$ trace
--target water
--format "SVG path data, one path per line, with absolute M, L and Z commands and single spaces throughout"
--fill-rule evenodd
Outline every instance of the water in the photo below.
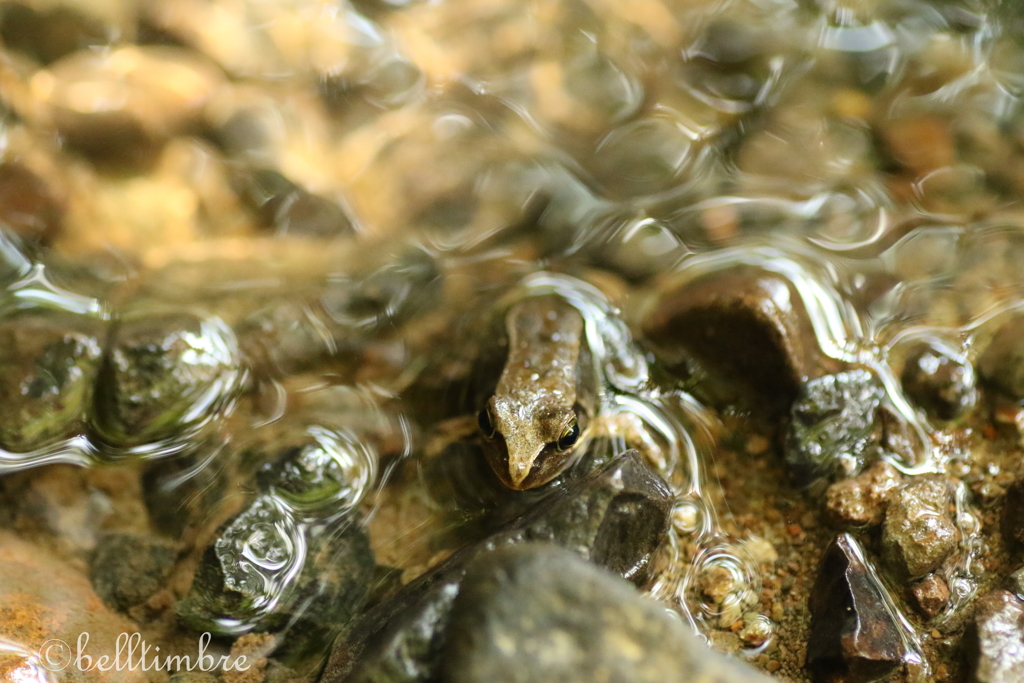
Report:
M 500 363 L 500 312 L 519 297 L 556 293 L 580 310 L 603 383 L 599 416 L 612 426 L 593 446 L 614 452 L 637 445 L 674 490 L 673 523 L 648 590 L 719 646 L 741 614 L 774 619 L 761 595 L 773 570 L 747 551 L 755 532 L 738 528 L 715 466 L 734 428 L 757 431 L 764 419 L 744 403 L 716 402 L 723 392 L 708 375 L 676 376 L 663 342 L 647 339 L 648 319 L 667 295 L 711 277 L 751 267 L 780 278 L 774 305 L 802 310 L 819 367 L 867 367 L 883 388 L 882 406 L 906 428 L 902 443 L 882 456 L 908 478 L 969 471 L 986 418 L 982 400 L 954 420 L 935 419 L 906 395 L 900 373 L 917 344 L 926 343 L 973 369 L 998 327 L 1023 310 L 1021 285 L 1021 26 L 1009 2 L 869 2 L 765 0 L 637 3 L 628 10 L 603 2 L 256 2 L 194 6 L 165 0 L 140 11 L 143 21 L 81 2 L 69 6 L 110 29 L 92 60 L 51 62 L 29 39 L 11 46 L 13 82 L 2 86 L 4 164 L 20 165 L 43 180 L 27 211 L 0 196 L 0 216 L 13 230 L 0 243 L 3 320 L 40 319 L 39 348 L 76 329 L 97 353 L 43 389 L 71 406 L 65 420 L 18 436 L 3 417 L 0 475 L 52 465 L 137 467 L 158 483 L 160 505 L 188 512 L 175 533 L 197 556 L 241 510 L 278 521 L 238 532 L 239 585 L 254 596 L 240 616 L 211 618 L 224 634 L 248 631 L 292 599 L 311 544 L 324 547 L 349 524 L 367 529 L 378 560 L 410 579 L 470 538 L 475 529 L 451 511 L 497 504 L 478 473 L 457 474 L 457 505 L 414 476 L 448 441 L 474 438 L 458 420 L 472 415 Z M 993 577 L 980 563 L 985 532 L 971 481 L 957 479 L 954 518 L 961 537 L 955 556 L 940 569 L 954 596 L 936 619 L 903 618 L 917 635 L 950 622 Z M 794 623 L 763 624 L 768 639 L 740 646 L 755 659 L 801 637 Z M 716 602 L 707 595 L 707 573 L 722 570 L 735 585 Z M 44 204 L 59 207 L 59 231 L 25 221 Z M 124 98 L 110 96 L 114 67 L 135 74 Z M 149 55 L 127 45 L 170 42 L 192 52 Z M 129 150 L 107 143 L 112 129 L 134 131 Z M 4 361 L 11 377 L 28 372 L 14 356 Z M 781 435 L 784 417 L 771 416 L 768 427 Z M 776 442 L 751 458 L 776 457 Z M 29 392 L 11 378 L 10 396 Z

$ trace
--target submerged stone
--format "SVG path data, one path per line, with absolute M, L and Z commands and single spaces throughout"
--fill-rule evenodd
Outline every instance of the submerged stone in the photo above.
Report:
M 51 445 L 60 440 L 84 433 L 100 363 L 101 349 L 98 335 L 102 329 L 97 321 L 65 312 L 40 310 L 18 315 L 0 323 L 0 443 L 7 450 L 25 452 Z
M 574 682 L 609 681 L 652 682 L 707 679 L 728 683 L 768 681 L 763 675 L 710 650 L 662 605 L 640 596 L 632 585 L 613 574 L 581 559 L 577 554 L 549 544 L 527 543 L 501 548 L 477 557 L 469 566 L 452 608 L 439 668 L 439 680 L 449 683 L 470 683 L 554 681 Z
M 107 347 L 97 393 L 95 424 L 102 437 L 116 446 L 134 446 L 179 436 L 198 427 L 223 410 L 235 399 L 243 377 L 243 373 L 235 336 L 220 319 L 203 317 L 185 312 L 132 313 L 116 324 Z
M 153 154 L 170 136 L 184 131 L 197 124 L 207 102 L 223 83 L 223 76 L 207 62 L 181 49 L 164 46 L 125 46 L 109 50 L 83 50 L 72 53 L 52 64 L 46 78 L 32 81 L 40 102 L 65 142 L 94 158 L 139 164 L 149 161 Z
M 175 543 L 156 537 L 116 533 L 102 536 L 92 555 L 90 565 L 91 580 L 95 591 L 107 605 L 122 611 L 143 602 L 162 588 L 177 558 L 179 549 Z
M 942 420 L 952 420 L 958 418 L 973 406 L 977 398 L 976 382 L 974 370 L 970 363 L 937 346 L 923 345 L 911 353 L 906 362 L 901 378 L 903 388 L 909 398 L 933 417 Z
M 918 612 L 930 619 L 936 617 L 944 609 L 950 598 L 950 591 L 945 579 L 937 574 L 932 573 L 911 585 L 910 592 Z
M 855 477 L 844 479 L 831 485 L 826 491 L 826 510 L 832 521 L 838 525 L 859 528 L 876 526 L 882 522 L 889 499 L 894 489 L 899 487 L 902 477 L 894 467 L 884 460 L 880 460 Z
M 638 584 L 647 574 L 651 559 L 668 525 L 672 495 L 663 481 L 649 469 L 638 452 L 629 451 L 587 476 L 556 491 L 492 536 L 463 550 L 409 584 L 366 614 L 336 644 L 321 680 L 325 683 L 345 681 L 406 681 L 431 680 L 439 661 L 448 616 L 468 564 L 477 556 L 498 547 L 531 541 L 543 541 L 563 547 Z
M 75 51 L 107 45 L 116 37 L 117 27 L 103 25 L 96 17 L 86 15 L 71 6 L 50 3 L 44 8 L 33 2 L 10 2 L 0 8 L 0 37 L 6 47 L 25 53 L 45 64 L 51 62 Z
M 822 376 L 803 384 L 791 411 L 791 420 L 786 442 L 786 461 L 797 483 L 805 485 L 838 472 L 855 472 L 861 469 L 876 426 L 876 412 L 884 395 L 883 389 L 877 378 L 866 369 L 855 370 Z
M 1024 400 L 1024 317 L 1012 319 L 1001 326 L 997 331 L 989 344 L 978 359 L 978 371 L 983 381 L 1014 400 Z
M 977 683 L 1000 683 L 1024 680 L 1024 603 L 1008 591 L 996 590 L 977 601 L 973 623 L 965 635 L 966 651 L 971 671 L 971 679 Z
M 807 648 L 807 666 L 816 681 L 841 681 L 857 683 L 880 679 L 896 670 L 910 654 L 899 622 L 887 607 L 886 590 L 870 567 L 858 542 L 850 534 L 840 534 L 826 550 L 809 599 L 811 622 Z
M 1018 548 L 1024 546 L 1024 478 L 1016 481 L 1007 488 L 1004 500 L 1002 523 L 1002 534 L 1007 543 Z
M 309 192 L 278 172 L 270 169 L 258 169 L 238 174 L 233 185 L 241 197 L 255 212 L 261 224 L 279 235 L 291 235 L 315 238 L 329 238 L 353 235 L 354 228 L 351 220 L 341 205 L 331 199 Z
M 938 568 L 946 558 L 954 552 L 960 539 L 960 533 L 950 516 L 949 510 L 952 500 L 947 482 L 931 479 L 921 479 L 909 483 L 893 495 L 887 509 L 882 536 L 883 556 L 887 564 L 901 577 L 917 578 Z
M 757 268 L 745 266 L 703 276 L 667 291 L 644 324 L 645 335 L 666 350 L 680 345 L 727 381 L 735 383 L 758 396 L 777 412 L 785 411 L 797 396 L 802 383 L 831 369 L 832 364 L 821 351 L 809 315 L 794 284 L 782 276 Z
M 351 518 L 342 524 L 311 527 L 298 523 L 283 502 L 273 496 L 264 494 L 256 497 L 248 507 L 222 526 L 204 552 L 189 593 L 178 605 L 178 612 L 194 628 L 222 635 L 235 635 L 253 630 L 266 631 L 300 620 L 303 626 L 329 630 L 329 625 L 339 628 L 359 612 L 367 600 L 375 566 L 367 535 Z

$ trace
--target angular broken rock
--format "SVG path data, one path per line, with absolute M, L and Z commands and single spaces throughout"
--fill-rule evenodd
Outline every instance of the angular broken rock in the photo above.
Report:
M 436 673 L 450 610 L 468 566 L 478 555 L 506 545 L 540 540 L 559 546 L 636 583 L 645 580 L 651 559 L 668 526 L 672 495 L 664 481 L 647 466 L 638 452 L 628 451 L 593 473 L 552 494 L 492 536 L 461 551 L 406 586 L 360 618 L 335 644 L 320 682 L 337 683 L 344 681 L 415 681 L 432 679 Z
M 899 622 L 887 606 L 886 590 L 868 563 L 858 542 L 850 534 L 840 534 L 827 549 L 810 596 L 809 604 L 811 624 L 807 647 L 807 666 L 816 681 L 841 681 L 852 683 L 871 681 L 887 675 L 900 667 L 910 654 L 909 646 Z
M 1024 603 L 1007 590 L 997 590 L 982 598 L 977 602 L 974 622 L 965 634 L 966 650 L 973 682 L 981 683 L 999 683 L 1024 680 Z
M 877 425 L 877 410 L 884 396 L 883 386 L 872 373 L 864 369 L 853 370 L 822 376 L 803 384 L 791 410 L 791 419 L 786 441 L 786 462 L 797 483 L 805 486 L 839 471 L 851 469 L 857 471 L 861 468 Z
M 888 565 L 902 578 L 917 578 L 937 569 L 956 549 L 960 539 L 960 533 L 950 516 L 948 509 L 952 499 L 946 482 L 934 479 L 922 479 L 908 484 L 893 495 L 888 506 L 882 534 L 883 557 Z
M 829 487 L 826 492 L 826 511 L 833 522 L 841 526 L 855 527 L 859 528 L 875 526 L 882 522 L 891 492 L 900 485 L 902 477 L 894 467 L 884 460 L 879 460 L 857 476 L 837 482 Z
M 937 574 L 932 573 L 911 585 L 910 592 L 918 612 L 930 619 L 935 617 L 943 610 L 950 598 L 950 591 L 945 579 Z
M 469 566 L 460 591 L 453 604 L 440 664 L 440 680 L 449 683 L 531 683 L 535 681 L 559 681 L 565 683 L 588 683 L 592 681 L 629 681 L 633 683 L 710 680 L 725 683 L 768 683 L 764 676 L 707 648 L 679 619 L 671 616 L 663 606 L 638 594 L 632 585 L 613 574 L 581 559 L 577 554 L 546 543 L 526 543 L 501 548 L 477 557 Z

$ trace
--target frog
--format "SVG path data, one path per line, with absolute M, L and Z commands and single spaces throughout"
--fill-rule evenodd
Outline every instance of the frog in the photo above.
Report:
M 479 429 L 485 440 L 484 452 L 495 473 L 506 486 L 518 490 L 534 488 L 548 482 L 563 472 L 576 461 L 586 441 L 599 406 L 600 381 L 586 337 L 585 321 L 581 312 L 556 293 L 524 298 L 510 308 L 505 319 L 508 342 L 508 357 L 494 392 L 478 413 Z
M 477 430 L 483 441 L 483 451 L 492 470 L 506 487 L 519 491 L 537 488 L 554 480 L 578 461 L 595 436 L 621 437 L 626 444 L 650 454 L 658 449 L 639 418 L 614 409 L 613 393 L 638 391 L 646 381 L 647 371 L 643 357 L 632 345 L 630 335 L 599 290 L 568 276 L 540 275 L 526 280 L 504 315 L 504 332 L 507 338 L 507 356 L 495 388 L 477 412 Z

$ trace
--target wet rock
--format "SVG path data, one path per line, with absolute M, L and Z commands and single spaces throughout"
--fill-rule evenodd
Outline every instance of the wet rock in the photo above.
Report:
M 552 494 L 492 536 L 451 556 L 448 560 L 402 588 L 397 594 L 373 609 L 351 627 L 348 638 L 337 641 L 322 679 L 326 683 L 348 680 L 381 680 L 398 681 L 427 680 L 439 662 L 445 624 L 468 564 L 478 555 L 501 546 L 532 541 L 544 541 L 558 545 L 635 582 L 641 583 L 668 524 L 672 496 L 663 481 L 647 467 L 639 453 L 631 450 L 583 478 Z
M 367 600 L 375 565 L 366 534 L 351 517 L 345 524 L 308 527 L 297 522 L 283 502 L 272 496 L 264 494 L 256 497 L 249 506 L 218 529 L 213 540 L 206 548 L 189 593 L 177 606 L 178 613 L 194 628 L 224 635 L 245 633 L 255 628 L 261 631 L 277 629 L 292 620 L 293 638 L 300 641 L 299 632 L 316 628 L 325 633 L 342 626 L 358 613 Z
M 930 619 L 940 614 L 950 598 L 950 592 L 946 580 L 937 574 L 932 573 L 911 585 L 910 590 L 915 607 L 924 616 Z
M 113 662 L 118 635 L 138 632 L 134 624 L 107 609 L 90 587 L 88 579 L 57 557 L 8 533 L 0 532 L 0 640 L 5 644 L 0 656 L 0 676 L 5 680 L 53 680 L 32 655 L 39 653 L 55 666 L 65 663 L 76 649 L 81 634 L 88 634 L 88 642 L 82 651 L 96 659 L 105 655 Z M 85 683 L 141 683 L 147 679 L 142 671 L 129 669 L 102 671 L 94 668 L 73 680 Z M 45 642 L 62 640 L 68 648 L 52 642 L 46 652 L 40 652 Z
M 250 172 L 239 173 L 234 181 L 235 189 L 257 215 L 262 225 L 279 235 L 293 235 L 317 238 L 328 238 L 351 235 L 354 231 L 353 223 L 340 204 L 325 197 L 308 192 L 277 171 L 266 169 L 257 169 Z
M 816 680 L 825 681 L 841 680 L 856 683 L 879 679 L 895 671 L 910 653 L 898 621 L 886 606 L 885 589 L 870 567 L 858 542 L 850 534 L 840 534 L 826 550 L 809 599 L 811 623 L 807 647 L 807 666 Z
M 855 477 L 842 480 L 831 485 L 826 491 L 825 501 L 826 511 L 833 522 L 838 525 L 856 528 L 875 526 L 882 523 L 889 497 L 893 490 L 899 487 L 902 477 L 894 467 L 884 460 L 879 460 Z
M 32 78 L 32 90 L 48 113 L 53 124 L 68 144 L 97 159 L 110 159 L 131 163 L 150 162 L 154 153 L 171 135 L 185 131 L 197 124 L 205 103 L 223 84 L 223 76 L 208 63 L 183 50 L 160 46 L 130 46 L 107 51 L 82 51 L 74 53 L 54 63 L 49 70 Z
M 882 535 L 883 557 L 889 567 L 902 577 L 916 578 L 935 570 L 956 550 L 961 535 L 950 516 L 949 510 L 952 500 L 947 482 L 934 479 L 919 479 L 908 484 L 893 494 L 886 512 Z
M 1001 683 L 1005 681 L 1024 680 L 1024 603 L 1007 591 L 997 590 L 980 599 L 976 604 L 975 619 L 965 635 L 965 646 L 971 672 L 971 680 L 977 683 Z
M 453 605 L 441 657 L 439 680 L 454 683 L 557 681 L 663 681 L 704 679 L 729 682 L 768 680 L 752 670 L 709 650 L 660 604 L 641 597 L 630 583 L 581 559 L 577 554 L 548 544 L 528 543 L 502 548 L 478 557 L 467 568 L 467 573 Z
M 1002 521 L 1002 534 L 1008 544 L 1018 547 L 1024 546 L 1024 479 L 1020 479 L 1007 487 L 1004 501 Z
M 262 490 L 277 496 L 303 517 L 326 518 L 347 512 L 360 502 L 375 478 L 377 455 L 366 445 L 348 433 L 320 428 L 312 428 L 302 436 L 289 438 L 277 456 L 257 473 L 256 480 Z
M 0 8 L 0 37 L 6 47 L 25 53 L 45 64 L 49 63 L 78 50 L 109 44 L 115 38 L 115 29 L 107 27 L 95 17 L 84 15 L 72 7 L 58 5 L 44 8 L 28 3 L 13 2 Z
M 979 375 L 985 383 L 1015 400 L 1024 400 L 1024 318 L 1015 318 L 1005 323 L 997 330 L 990 343 L 979 357 L 977 365 Z
M 48 185 L 46 181 L 26 166 L 13 160 L 0 163 L 0 223 L 28 242 L 47 243 L 59 233 L 64 211 L 62 203 Z
M 206 519 L 224 497 L 227 485 L 227 474 L 222 467 L 210 467 L 208 458 L 189 453 L 179 457 L 162 459 L 151 464 L 141 476 L 142 498 L 150 521 L 155 529 L 171 537 L 180 538 L 191 522 Z
M 421 249 L 413 249 L 403 252 L 382 267 L 360 279 L 352 281 L 340 281 L 321 296 L 322 305 L 329 316 L 338 324 L 365 330 L 376 330 L 402 324 L 414 316 L 430 309 L 440 296 L 443 279 L 439 266 L 431 254 Z
M 157 537 L 115 533 L 102 536 L 93 553 L 90 564 L 90 574 L 94 590 L 108 606 L 124 612 L 130 607 L 141 603 L 165 586 L 165 582 L 177 558 L 179 549 L 176 544 Z
M 39 310 L 18 315 L 0 323 L 0 413 L 0 443 L 5 449 L 18 452 L 32 451 L 85 432 L 86 416 L 92 402 L 93 390 L 100 364 L 101 349 L 98 334 L 102 329 L 96 321 L 65 312 Z
M 786 462 L 797 482 L 805 486 L 817 479 L 839 472 L 847 473 L 858 472 L 861 468 L 876 427 L 876 413 L 884 394 L 882 386 L 873 374 L 862 368 L 815 378 L 803 385 L 792 408 L 786 446 Z
M 169 683 L 217 683 L 218 679 L 214 674 L 202 671 L 187 671 L 178 673 L 170 676 Z
M 699 362 L 758 396 L 779 412 L 787 410 L 797 396 L 800 384 L 832 367 L 819 349 L 812 325 L 799 293 L 791 282 L 781 276 L 754 267 L 742 266 L 700 277 L 668 290 L 644 323 L 645 335 L 660 347 L 670 349 L 681 346 L 694 355 Z
M 974 405 L 977 395 L 974 370 L 969 362 L 937 346 L 923 345 L 911 353 L 907 359 L 901 378 L 903 388 L 909 398 L 933 417 L 942 420 L 952 420 L 961 416 Z
M 130 313 L 116 324 L 106 349 L 97 393 L 96 426 L 104 439 L 116 445 L 138 445 L 178 435 L 201 426 L 235 399 L 243 376 L 236 338 L 220 319 L 201 317 L 183 312 Z

